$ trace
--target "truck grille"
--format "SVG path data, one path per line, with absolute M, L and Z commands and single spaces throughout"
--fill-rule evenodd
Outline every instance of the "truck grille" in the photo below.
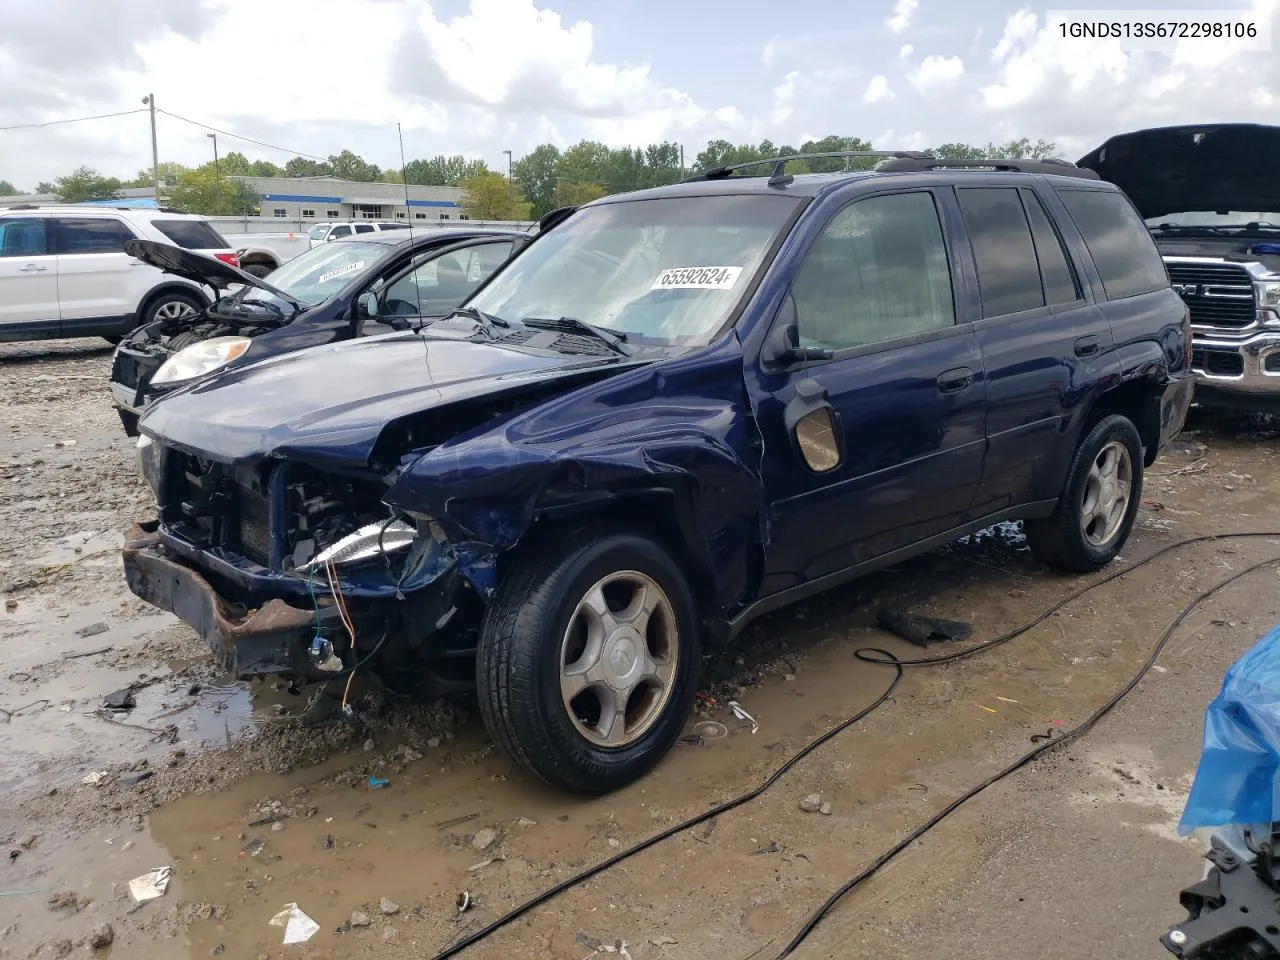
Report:
M 1174 289 L 1180 294 L 1189 307 L 1193 324 L 1228 329 L 1240 329 L 1253 323 L 1256 316 L 1254 294 L 1250 275 L 1242 266 L 1222 263 L 1167 263 L 1166 266 Z

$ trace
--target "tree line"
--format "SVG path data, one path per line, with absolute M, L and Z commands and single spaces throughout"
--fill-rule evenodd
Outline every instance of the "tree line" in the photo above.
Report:
M 586 140 L 564 149 L 545 143 L 511 164 L 510 178 L 488 168 L 484 161 L 455 154 L 410 160 L 402 170 L 382 169 L 347 148 L 323 161 L 296 156 L 282 166 L 263 160 L 251 161 L 238 151 L 193 168 L 171 162 L 161 163 L 158 170 L 166 203 L 193 214 L 242 216 L 257 213 L 260 198 L 236 177 L 338 177 L 349 181 L 461 187 L 463 212 L 475 220 L 532 220 L 558 207 L 580 205 L 606 195 L 669 184 L 698 171 L 786 155 L 874 149 L 861 138 L 830 136 L 793 146 L 764 140 L 757 144 L 734 144 L 726 140 L 712 140 L 686 165 L 681 145 L 668 141 L 643 147 L 612 148 L 600 142 Z M 152 186 L 154 173 L 148 169 L 127 180 L 104 176 L 92 168 L 83 166 L 53 181 L 38 183 L 34 192 L 56 195 L 61 202 L 117 199 L 124 188 Z M 944 143 L 928 151 L 938 156 L 957 159 L 1038 158 L 1052 155 L 1056 145 L 1052 141 L 1023 139 L 997 144 Z M 793 162 L 788 169 L 795 173 L 871 168 L 876 158 L 827 158 Z M 0 179 L 0 197 L 20 192 Z

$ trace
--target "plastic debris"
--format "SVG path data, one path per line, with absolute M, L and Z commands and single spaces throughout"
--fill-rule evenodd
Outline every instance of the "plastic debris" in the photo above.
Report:
M 296 903 L 287 903 L 284 909 L 271 918 L 270 925 L 286 927 L 282 941 L 284 945 L 306 942 L 320 929 L 319 925 L 299 908 Z
M 918 646 L 925 647 L 940 643 L 964 641 L 971 635 L 972 629 L 969 624 L 958 621 L 890 610 L 882 607 L 877 614 L 877 625 Z
M 390 781 L 386 779 L 379 778 L 373 775 L 370 775 L 367 782 L 370 789 L 378 789 L 389 785 Z
M 104 699 L 104 706 L 109 709 L 116 710 L 124 710 L 133 709 L 136 705 L 136 701 L 131 687 L 126 687 L 108 694 Z
M 752 733 L 753 735 L 759 730 L 759 725 L 755 719 L 735 700 L 731 700 L 727 703 L 736 718 L 742 721 L 749 722 L 752 726 Z
M 109 776 L 109 772 L 104 770 L 91 773 L 82 778 L 81 783 L 87 786 L 99 786 L 107 780 Z
M 469 892 L 463 891 L 458 896 L 456 902 L 457 909 L 460 914 L 465 912 L 474 905 L 473 898 Z
M 140 903 L 161 897 L 165 894 L 173 872 L 172 866 L 166 866 L 151 870 L 147 873 L 135 878 L 129 882 L 129 890 L 132 897 L 136 902 Z
M 713 740 L 725 738 L 728 732 L 726 727 L 717 721 L 707 720 L 696 723 L 692 729 L 693 734 L 705 740 Z

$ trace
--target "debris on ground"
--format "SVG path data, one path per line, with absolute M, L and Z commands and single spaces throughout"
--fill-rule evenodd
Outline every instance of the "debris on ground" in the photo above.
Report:
M 464 913 L 475 904 L 471 895 L 468 891 L 464 891 L 458 894 L 456 901 L 456 906 L 459 913 Z
M 497 839 L 498 835 L 496 830 L 490 828 L 486 828 L 477 832 L 472 840 L 472 845 L 474 849 L 481 851 L 488 849 Z
M 147 873 L 135 878 L 129 882 L 130 893 L 135 902 L 141 903 L 164 896 L 173 873 L 172 865 L 151 870 Z
M 81 779 L 82 785 L 98 787 L 110 777 L 109 771 L 103 771 L 91 772 Z
M 373 775 L 369 775 L 367 782 L 369 789 L 378 789 L 389 785 L 390 781 Z
M 116 710 L 129 710 L 137 706 L 132 687 L 126 687 L 108 694 L 104 699 L 103 704 L 107 709 Z
M 819 813 L 824 816 L 831 816 L 833 809 L 832 804 L 828 801 L 824 801 L 819 808 Z
M 727 736 L 727 729 L 723 724 L 716 721 L 708 720 L 696 723 L 693 728 L 693 734 L 705 741 L 710 740 L 722 739 Z
M 50 910 L 55 911 L 68 910 L 73 913 L 79 913 L 90 901 L 81 899 L 74 891 L 60 891 L 49 897 L 47 904 Z
M 120 786 L 129 787 L 135 786 L 139 783 L 154 776 L 151 770 L 138 770 L 136 771 L 129 771 L 122 773 L 117 776 L 117 782 Z
M 270 925 L 286 927 L 282 941 L 284 945 L 306 942 L 320 929 L 317 923 L 300 909 L 296 903 L 288 903 L 281 911 L 271 918 Z
M 103 922 L 94 926 L 90 932 L 88 941 L 90 948 L 95 950 L 102 949 L 111 946 L 114 940 L 114 930 L 110 923 Z
M 82 638 L 85 638 L 107 632 L 109 628 L 105 622 L 96 622 L 80 628 L 75 631 L 75 635 Z
M 399 905 L 386 897 L 382 897 L 380 901 L 380 909 L 383 915 L 389 916 L 397 914 L 400 909 Z
M 521 817 L 515 822 L 518 826 L 527 828 L 528 827 L 536 826 L 536 821 L 525 817 Z
M 972 632 L 971 626 L 964 622 L 893 610 L 882 607 L 877 614 L 877 625 L 920 647 L 926 647 L 941 643 L 962 641 L 969 638 Z
M 801 810 L 805 812 L 812 813 L 818 812 L 821 808 L 822 802 L 821 796 L 815 793 L 807 795 L 800 801 L 799 805 Z
M 740 720 L 751 724 L 753 736 L 758 731 L 759 726 L 756 720 L 735 700 L 731 700 L 727 703 L 736 718 Z
M 358 910 L 354 910 L 351 915 L 349 921 L 351 927 L 367 927 L 371 925 L 371 919 L 365 912 Z
M 271 825 L 272 832 L 282 832 L 285 828 L 285 824 L 283 820 L 278 820 Z

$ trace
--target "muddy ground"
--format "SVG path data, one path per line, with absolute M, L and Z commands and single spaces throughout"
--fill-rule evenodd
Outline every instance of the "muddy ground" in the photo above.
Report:
M 0 439 L 0 737 L 0 958 L 88 955 L 93 928 L 109 922 L 115 941 L 99 957 L 431 957 L 557 881 L 760 781 L 808 741 L 878 697 L 892 671 L 855 660 L 854 650 L 873 645 L 908 657 L 920 652 L 874 628 L 874 608 L 884 602 L 969 621 L 982 639 L 1021 624 L 1091 579 L 1052 575 L 1029 556 L 1016 525 L 1005 525 L 755 625 L 728 682 L 710 685 L 699 718 L 720 721 L 728 735 L 678 747 L 646 780 L 605 799 L 576 800 L 533 785 L 496 755 L 468 701 L 411 704 L 369 686 L 359 692 L 367 727 L 299 721 L 313 691 L 231 683 L 215 675 L 189 630 L 131 598 L 121 578 L 117 551 L 129 521 L 147 513 L 147 497 L 105 391 L 110 349 L 96 341 L 0 346 L 0 393 L 6 400 Z M 1143 661 L 1157 635 L 1195 594 L 1253 561 L 1280 554 L 1279 537 L 1188 546 L 1088 595 L 1013 642 L 951 666 L 911 670 L 885 706 L 823 746 L 758 800 L 647 851 L 540 907 L 461 954 L 472 958 L 773 958 L 827 894 L 932 813 L 1030 747 L 1030 736 L 1067 730 L 1105 701 Z M 1197 759 L 1203 710 L 1229 664 L 1280 618 L 1276 568 L 1265 568 L 1208 603 L 1177 633 L 1156 670 L 1086 738 L 1051 754 L 975 799 L 838 905 L 794 957 L 1161 958 L 1158 936 L 1178 918 L 1177 891 L 1200 876 L 1199 847 L 1174 831 Z M 1195 418 L 1177 449 L 1151 470 L 1137 529 L 1116 568 L 1126 568 L 1183 537 L 1237 530 L 1280 530 L 1280 480 L 1273 471 L 1280 433 L 1261 423 Z M 285 946 L 271 916 L 296 902 L 321 928 L 307 944 Z M 127 880 L 166 864 L 175 871 L 165 896 L 135 907 Z M 137 706 L 123 714 L 102 710 L 103 696 L 133 683 Z M 760 724 L 756 733 L 725 706 L 734 695 Z M 800 800 L 817 792 L 830 813 L 801 811 Z

